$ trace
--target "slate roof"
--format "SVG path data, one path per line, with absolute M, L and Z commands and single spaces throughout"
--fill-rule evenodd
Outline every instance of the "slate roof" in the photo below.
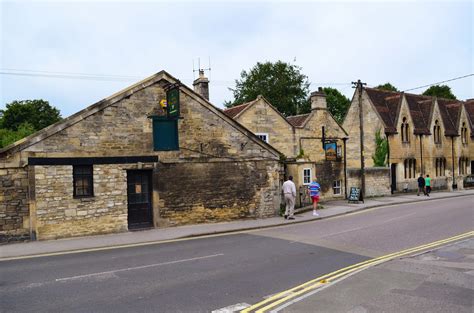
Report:
M 376 110 L 380 116 L 385 126 L 385 133 L 397 133 L 397 118 L 400 109 L 402 96 L 405 96 L 414 125 L 414 134 L 430 135 L 430 130 L 431 118 L 434 105 L 434 97 L 397 92 L 388 91 L 371 88 L 365 88 L 367 93 Z M 446 136 L 454 136 L 458 135 L 458 129 L 462 102 L 458 100 L 454 100 L 438 98 L 437 100 Z M 469 116 L 470 114 L 471 130 L 474 126 L 474 100 L 470 101 L 464 103 Z
M 291 116 L 286 117 L 287 121 L 292 125 L 295 127 L 302 127 L 310 115 L 312 113 L 306 113 L 308 114 L 303 114 L 299 115 Z

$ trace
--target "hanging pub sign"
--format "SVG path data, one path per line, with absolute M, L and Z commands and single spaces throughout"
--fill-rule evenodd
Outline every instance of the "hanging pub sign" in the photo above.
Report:
M 180 111 L 180 96 L 179 98 L 180 90 L 178 85 L 177 87 L 167 90 L 167 102 L 166 100 L 167 108 L 167 113 L 168 117 L 179 117 Z
M 326 160 L 331 161 L 336 161 L 337 159 L 337 143 L 333 141 L 326 141 L 324 147 L 326 158 Z

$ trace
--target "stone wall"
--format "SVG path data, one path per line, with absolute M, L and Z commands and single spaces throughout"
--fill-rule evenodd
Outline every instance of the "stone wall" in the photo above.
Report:
M 28 198 L 28 174 L 25 168 L 0 168 L 0 242 L 29 237 L 29 221 Z
M 366 182 L 365 184 L 366 188 L 366 192 L 365 197 L 387 196 L 391 194 L 390 183 L 390 169 L 388 168 L 372 167 L 374 168 L 365 168 L 365 174 Z M 357 187 L 361 188 L 361 178 L 360 169 L 354 168 L 347 168 L 347 187 L 349 193 L 351 187 Z
M 269 143 L 288 158 L 297 156 L 295 134 L 293 127 L 286 121 L 282 115 L 278 112 L 261 97 L 259 97 L 256 102 L 239 115 L 236 120 L 254 133 L 264 133 L 268 134 Z
M 359 114 L 358 93 L 356 92 L 353 97 L 351 105 L 348 110 L 342 126 L 345 129 L 349 136 L 347 143 L 347 153 L 348 159 L 347 164 L 348 168 L 355 168 L 360 166 L 360 131 Z M 363 116 L 364 134 L 364 145 L 365 165 L 372 168 L 373 164 L 372 156 L 375 152 L 376 145 L 375 142 L 375 134 L 377 130 L 381 130 L 381 134 L 384 134 L 384 127 L 370 100 L 365 92 L 363 92 L 362 97 Z
M 169 225 L 181 225 L 208 222 L 227 221 L 241 218 L 256 217 L 260 218 L 274 216 L 278 213 L 280 192 L 279 185 L 279 175 L 280 167 L 278 163 L 272 162 L 213 162 L 209 163 L 183 163 L 159 164 L 155 185 L 160 197 L 160 222 Z
M 127 190 L 125 165 L 116 164 L 112 165 L 93 165 L 94 196 L 89 198 L 73 198 L 73 185 L 72 166 L 35 166 L 36 230 L 37 239 L 50 239 L 125 231 L 128 229 L 127 222 Z

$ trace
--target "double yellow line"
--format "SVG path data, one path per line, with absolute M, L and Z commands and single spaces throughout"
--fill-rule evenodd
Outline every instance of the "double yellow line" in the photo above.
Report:
M 395 258 L 404 256 L 428 249 L 444 244 L 468 238 L 474 235 L 474 231 L 472 231 L 452 237 L 412 248 L 393 253 L 365 261 L 349 266 L 319 277 L 300 285 L 284 291 L 270 297 L 239 312 L 248 313 L 252 312 L 261 313 L 265 312 L 281 304 L 289 301 L 295 298 L 333 281 L 341 277 L 370 266 L 385 262 Z

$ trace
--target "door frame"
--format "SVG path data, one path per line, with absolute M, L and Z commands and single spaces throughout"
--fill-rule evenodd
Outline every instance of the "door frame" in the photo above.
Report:
M 146 169 L 131 169 L 127 171 L 127 226 L 129 230 L 138 230 L 143 229 L 150 228 L 154 227 L 154 219 L 153 196 L 153 184 L 152 186 L 153 178 L 153 171 Z M 129 197 L 129 191 L 128 189 L 130 173 L 143 173 L 147 175 L 148 191 L 148 216 L 147 222 L 139 223 L 135 224 L 130 224 L 129 217 L 130 206 Z

